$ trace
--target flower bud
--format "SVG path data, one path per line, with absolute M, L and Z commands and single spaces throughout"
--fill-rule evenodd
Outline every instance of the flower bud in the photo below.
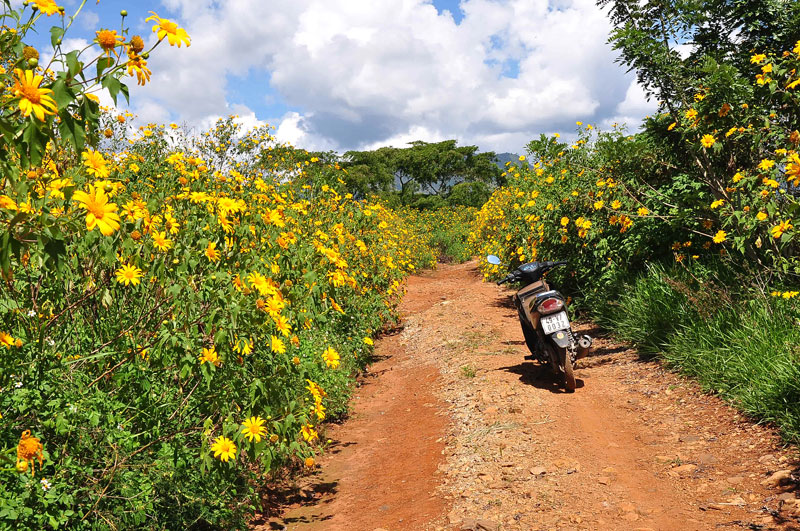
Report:
M 121 9 L 120 14 L 122 17 L 126 17 L 128 14 L 127 10 L 122 10 Z

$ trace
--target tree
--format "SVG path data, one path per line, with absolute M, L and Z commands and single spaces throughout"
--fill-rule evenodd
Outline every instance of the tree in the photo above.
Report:
M 448 140 L 443 142 L 431 143 L 420 141 L 411 142 L 407 148 L 384 147 L 374 151 L 357 152 L 352 151 L 345 154 L 346 161 L 345 166 L 352 177 L 351 185 L 360 192 L 386 192 L 392 189 L 398 190 L 402 204 L 410 204 L 417 193 L 446 197 L 455 184 L 476 181 L 491 184 L 499 183 L 501 171 L 495 163 L 495 156 L 493 152 L 478 153 L 478 146 L 457 146 L 457 140 Z

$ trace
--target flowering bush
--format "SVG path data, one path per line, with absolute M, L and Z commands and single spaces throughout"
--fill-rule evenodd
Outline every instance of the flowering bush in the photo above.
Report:
M 4 171 L 0 186 L 0 450 L 0 528 L 133 528 L 181 528 L 209 524 L 241 528 L 255 507 L 257 488 L 265 474 L 291 462 L 311 468 L 321 446 L 318 426 L 325 418 L 344 415 L 351 376 L 369 360 L 373 337 L 394 314 L 405 274 L 432 265 L 433 254 L 418 230 L 381 204 L 359 201 L 337 191 L 341 169 L 274 141 L 267 127 L 243 133 L 230 118 L 199 137 L 188 137 L 176 126 L 146 126 L 131 139 L 126 116 L 102 113 L 90 93 L 94 85 L 125 92 L 118 77 L 128 72 L 147 82 L 141 39 L 98 31 L 99 58 L 84 63 L 77 51 L 59 55 L 63 31 L 53 30 L 56 57 L 63 57 L 67 72 L 32 71 L 37 63 L 24 57 L 23 39 L 37 19 L 60 11 L 50 0 L 36 0 L 32 21 L 2 32 L 3 79 L 15 96 L 2 102 Z M 156 37 L 175 45 L 189 44 L 189 36 L 173 23 L 154 15 Z M 84 83 L 82 72 L 95 65 L 99 77 Z M 24 142 L 9 142 L 8 128 L 20 131 Z M 27 60 L 28 69 L 8 74 Z
M 602 134 L 580 123 L 578 139 L 573 145 L 562 144 L 557 137 L 542 138 L 528 144 L 532 164 L 525 160 L 506 169 L 510 186 L 497 190 L 478 215 L 478 226 L 470 238 L 477 253 L 495 253 L 511 265 L 534 259 L 569 259 L 571 271 L 562 280 L 580 295 L 607 294 L 609 287 L 643 269 L 644 263 L 671 256 L 677 263 L 717 263 L 747 279 L 746 285 L 764 292 L 767 283 L 789 283 L 800 270 L 796 224 L 800 178 L 800 132 L 795 130 L 800 101 L 797 91 L 800 42 L 792 50 L 772 56 L 757 53 L 752 57 L 753 79 L 734 82 L 724 64 L 708 68 L 686 105 L 649 118 L 644 131 L 631 137 L 618 128 Z M 483 271 L 489 278 L 502 274 L 497 267 L 484 262 Z

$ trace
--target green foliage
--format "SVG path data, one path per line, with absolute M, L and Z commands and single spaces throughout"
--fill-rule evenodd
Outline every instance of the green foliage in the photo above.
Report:
M 383 147 L 374 151 L 357 152 L 353 151 L 345 154 L 346 161 L 344 165 L 348 173 L 346 180 L 354 190 L 354 194 L 372 192 L 388 192 L 398 188 L 400 203 L 407 206 L 413 203 L 417 193 L 446 197 L 455 184 L 462 182 L 496 183 L 500 172 L 494 162 L 495 157 L 493 152 L 477 153 L 477 146 L 457 146 L 455 139 L 430 144 L 420 141 L 411 142 L 408 148 Z
M 758 418 L 776 422 L 790 440 L 799 441 L 800 411 L 795 405 L 798 397 L 797 320 L 798 276 L 800 272 L 800 152 L 800 92 L 800 3 L 777 0 L 759 3 L 719 0 L 707 2 L 610 0 L 599 3 L 609 8 L 613 28 L 611 42 L 661 108 L 645 122 L 641 132 L 630 136 L 621 128 L 599 133 L 579 122 L 577 141 L 566 145 L 557 136 L 537 138 L 528 145 L 529 160 L 506 166 L 507 186 L 496 190 L 479 212 L 470 240 L 477 255 L 496 254 L 509 268 L 531 260 L 567 260 L 570 266 L 552 272 L 554 282 L 614 333 L 638 346 L 645 355 L 660 355 Z M 507 272 L 487 263 L 480 264 L 486 278 L 498 278 Z M 677 46 L 691 50 L 686 57 Z
M 800 312 L 800 307 L 790 298 L 776 297 L 749 299 L 741 294 L 737 297 L 721 284 L 712 271 L 666 268 L 654 266 L 627 285 L 617 304 L 594 309 L 593 314 L 618 336 L 632 343 L 645 355 L 661 355 L 670 366 L 697 379 L 707 391 L 717 393 L 755 419 L 775 423 L 788 441 L 800 442 L 800 366 L 798 362 L 800 331 L 796 325 Z
M 90 92 L 104 87 L 114 97 L 128 92 L 119 79 L 133 63 L 144 66 L 124 32 L 95 43 L 110 51 L 62 51 L 60 43 L 73 19 L 54 12 L 61 25 L 52 29 L 56 73 L 35 80 L 24 38 L 44 11 L 17 12 L 5 1 L 1 37 L 4 93 L 0 113 L 0 351 L 0 529 L 130 529 L 245 528 L 258 503 L 258 489 L 277 469 L 314 465 L 313 456 L 324 449 L 317 432 L 323 419 L 344 417 L 353 378 L 371 358 L 372 337 L 395 318 L 405 276 L 436 261 L 425 234 L 380 203 L 355 200 L 346 190 L 345 172 L 329 154 L 311 154 L 275 142 L 267 127 L 244 132 L 231 117 L 195 138 L 176 127 L 148 126 L 132 139 L 125 123 L 129 115 L 101 114 Z M 27 92 L 14 88 L 21 83 L 53 91 L 54 114 L 24 116 Z M 103 133 L 103 148 L 90 149 Z

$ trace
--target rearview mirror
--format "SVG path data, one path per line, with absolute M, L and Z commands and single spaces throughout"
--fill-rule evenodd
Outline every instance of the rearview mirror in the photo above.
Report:
M 496 256 L 491 254 L 486 257 L 487 262 L 493 265 L 499 265 L 501 264 L 501 260 Z

